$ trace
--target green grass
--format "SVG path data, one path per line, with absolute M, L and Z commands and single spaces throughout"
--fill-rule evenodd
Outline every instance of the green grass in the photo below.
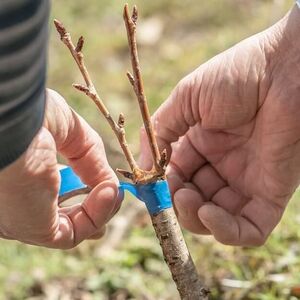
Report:
M 90 299 L 114 299 L 112 295 L 120 292 L 127 296 L 119 299 L 177 299 L 177 293 L 164 262 L 151 226 L 133 226 L 128 235 L 122 242 L 120 249 L 104 259 L 96 253 L 101 242 L 88 242 L 71 251 L 50 250 L 28 246 L 15 242 L 2 240 L 0 247 L 0 299 L 25 299 L 48 287 L 63 286 L 66 291 L 83 291 L 89 294 Z M 140 45 L 140 54 L 146 89 L 152 112 L 166 99 L 173 88 L 182 77 L 213 56 L 244 38 L 271 25 L 285 13 L 291 5 L 292 1 L 189 0 L 185 1 L 177 0 L 136 0 L 128 3 L 137 3 L 140 9 L 142 26 L 147 22 L 160 26 L 162 32 L 156 43 Z M 290 288 L 300 282 L 300 229 L 300 193 L 297 192 L 287 210 L 281 223 L 271 236 L 266 245 L 260 248 L 236 248 L 222 246 L 209 237 L 200 237 L 186 234 L 191 251 L 200 273 L 212 289 L 212 299 L 249 299 L 254 300 L 297 299 L 290 295 Z M 52 16 L 62 20 L 75 37 L 83 34 L 86 38 L 86 60 L 94 80 L 105 102 L 115 116 L 121 111 L 127 116 L 127 130 L 131 148 L 138 155 L 138 132 L 141 125 L 137 104 L 124 73 L 130 66 L 125 31 L 122 20 L 123 1 L 95 0 L 66 0 L 53 2 Z M 78 71 L 66 50 L 61 44 L 52 26 L 50 44 L 48 86 L 59 91 L 78 112 L 103 136 L 110 160 L 114 167 L 120 167 L 124 162 L 119 152 L 117 143 L 103 119 L 87 99 L 72 89 L 71 83 L 81 81 Z M 226 288 L 221 284 L 224 279 L 237 280 L 241 283 L 249 283 L 253 286 L 248 289 Z M 73 294 L 70 299 L 82 299 Z M 280 278 L 273 274 L 282 274 Z M 47 299 L 42 297 L 33 299 Z

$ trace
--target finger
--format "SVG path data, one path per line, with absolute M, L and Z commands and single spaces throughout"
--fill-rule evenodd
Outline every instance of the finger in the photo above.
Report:
M 101 239 L 105 234 L 106 232 L 106 226 L 105 226 L 102 228 L 90 237 L 89 236 L 89 240 L 97 240 Z
M 43 243 L 43 246 L 62 249 L 69 249 L 74 247 L 84 240 L 98 233 L 101 228 L 106 224 L 114 210 L 116 205 L 118 191 L 116 186 L 109 181 L 106 181 L 96 186 L 81 205 L 75 205 L 71 211 L 61 210 L 59 214 L 59 225 L 53 237 Z
M 192 182 L 200 189 L 204 196 L 206 200 L 210 200 L 216 193 L 227 185 L 226 183 L 217 172 L 210 164 L 206 164 L 199 168 L 199 169 L 194 175 L 192 179 Z
M 240 214 L 242 209 L 251 199 L 248 198 L 242 195 L 235 191 L 234 191 L 231 187 L 227 186 L 220 189 L 220 190 L 215 193 L 211 199 L 212 202 L 226 210 L 228 212 L 233 215 Z
M 190 182 L 186 182 L 184 185 L 186 189 L 188 189 L 198 192 L 196 193 L 200 193 L 203 197 L 203 199 L 205 199 L 202 192 L 199 190 L 199 188 L 192 183 Z
M 203 196 L 197 192 L 193 190 L 187 189 L 180 189 L 175 193 L 174 198 L 174 205 L 176 209 L 178 215 L 178 219 L 181 225 L 188 230 L 194 233 L 203 234 L 209 234 L 209 232 L 200 220 L 198 215 L 198 211 L 201 206 L 205 204 Z
M 167 177 L 170 189 L 172 196 L 174 196 L 175 192 L 180 189 L 184 188 L 193 190 L 198 192 L 199 193 L 203 194 L 202 192 L 196 184 L 195 186 L 195 183 L 189 181 L 185 181 L 183 180 L 183 176 L 179 176 L 180 172 L 177 172 L 178 168 L 177 169 L 175 165 L 169 164 L 167 170 Z
M 117 199 L 110 216 L 108 220 L 108 222 L 118 213 L 121 208 L 122 202 L 124 199 L 124 191 L 122 191 L 118 190 L 118 192 Z
M 80 197 L 75 198 L 71 198 L 58 204 L 64 204 L 59 206 L 60 208 L 60 212 L 68 214 L 70 212 L 74 209 L 74 207 L 81 203 L 83 201 L 82 197 Z M 111 217 L 113 217 L 120 209 L 122 202 L 124 199 L 124 191 L 123 191 L 119 189 L 117 198 L 116 203 L 112 212 Z
M 174 196 L 177 191 L 185 187 L 184 183 L 180 177 L 176 174 L 176 172 L 171 169 L 170 166 L 168 166 L 167 171 L 167 179 L 173 202 L 174 202 Z M 173 207 L 176 214 L 178 217 L 178 214 L 176 206 L 174 205 Z
M 177 172 L 182 178 L 185 181 L 191 181 L 192 177 L 197 170 L 207 163 L 206 159 L 202 155 L 197 149 L 194 142 L 198 138 L 191 133 L 196 131 L 189 130 L 187 134 L 180 138 L 177 142 L 172 145 L 172 155 L 171 159 L 170 164 Z
M 15 238 L 14 238 L 10 236 L 9 236 L 1 231 L 0 232 L 0 239 L 13 240 L 15 240 Z
M 199 111 L 199 99 L 198 95 L 199 87 L 193 86 L 195 82 L 200 82 L 201 80 L 195 74 L 197 73 L 192 73 L 181 81 L 174 90 L 166 102 L 162 104 L 162 105 L 154 115 L 152 119 L 152 124 L 153 124 L 159 147 L 161 150 L 166 149 L 169 155 L 171 154 L 171 143 L 176 141 L 187 132 L 189 128 L 196 124 L 196 122 L 200 120 Z M 147 147 L 142 147 L 142 153 L 140 162 L 142 167 L 151 165 L 148 153 Z M 145 145 L 145 139 L 142 139 L 141 143 Z M 145 134 L 141 134 L 144 138 Z
M 174 197 L 175 192 L 181 188 L 184 188 L 185 186 L 183 180 L 181 178 L 176 172 L 172 171 L 171 170 L 171 174 L 167 169 L 167 178 L 169 186 L 170 191 L 172 196 Z M 168 169 L 170 170 L 169 166 Z
M 79 115 L 72 111 L 61 96 L 55 92 L 49 90 L 48 93 L 46 124 L 54 138 L 59 152 L 67 158 L 69 163 L 75 171 L 87 185 L 94 187 L 102 181 L 105 180 L 112 180 L 117 183 L 118 182 L 115 174 L 108 164 L 103 143 L 100 137 Z
M 260 246 L 264 244 L 267 238 L 270 233 L 278 223 L 282 215 L 283 210 L 266 200 L 256 199 L 251 201 L 245 206 L 240 215 L 236 216 L 232 215 L 220 207 L 213 205 L 204 205 L 199 209 L 198 214 L 200 219 L 203 223 L 211 232 L 218 241 L 224 244 L 230 245 L 249 246 Z

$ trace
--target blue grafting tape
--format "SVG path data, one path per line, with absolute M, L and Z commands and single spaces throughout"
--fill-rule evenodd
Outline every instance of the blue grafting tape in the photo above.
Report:
M 157 182 L 148 184 L 139 184 L 133 185 L 135 184 L 120 182 L 120 189 L 129 191 L 137 198 L 146 204 L 146 206 L 150 214 L 153 215 L 157 214 L 168 208 L 172 208 L 172 203 L 171 196 L 169 188 L 167 181 L 162 180 Z
M 59 193 L 60 198 L 62 196 L 63 196 L 68 193 L 87 187 L 81 180 L 71 167 L 67 167 L 65 168 L 60 170 L 61 179 L 61 183 Z
M 172 208 L 172 202 L 169 187 L 167 181 L 162 180 L 154 183 L 146 184 L 133 184 L 124 182 L 120 182 L 120 186 L 119 189 L 122 194 L 126 190 L 133 194 L 137 198 L 146 204 L 146 206 L 150 214 L 153 215 L 158 213 L 168 208 Z M 60 198 L 61 197 L 67 194 L 87 187 L 80 179 L 70 166 L 60 170 L 61 178 L 61 184 L 59 194 Z

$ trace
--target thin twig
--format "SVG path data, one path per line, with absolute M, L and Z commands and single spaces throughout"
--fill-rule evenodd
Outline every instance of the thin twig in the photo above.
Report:
M 92 81 L 84 61 L 84 57 L 82 51 L 84 44 L 84 38 L 81 36 L 78 41 L 76 47 L 72 41 L 71 35 L 60 21 L 54 19 L 54 23 L 62 41 L 66 45 L 74 59 L 82 75 L 86 85 L 78 84 L 73 84 L 73 87 L 87 95 L 97 106 L 99 110 L 104 116 L 117 137 L 127 161 L 131 169 L 131 172 L 119 169 L 116 170 L 125 177 L 131 180 L 135 183 L 147 183 L 156 181 L 163 177 L 165 169 L 160 167 L 160 173 L 155 170 L 147 171 L 141 170 L 138 166 L 128 146 L 125 135 L 125 119 L 123 114 L 120 114 L 117 124 L 114 120 L 97 92 L 95 87 Z M 135 85 L 135 79 L 129 72 L 128 77 L 133 86 Z M 161 160 L 159 160 L 159 164 L 161 165 Z M 150 115 L 149 117 L 149 123 L 150 121 Z
M 161 160 L 161 154 L 158 147 L 154 132 L 153 126 L 150 119 L 150 115 L 144 88 L 138 54 L 136 38 L 136 29 L 138 17 L 138 11 L 136 6 L 133 7 L 133 11 L 130 16 L 128 5 L 127 3 L 124 8 L 124 12 L 123 16 L 126 27 L 129 47 L 130 50 L 133 75 L 127 71 L 127 75 L 135 93 L 137 97 L 143 121 L 144 125 L 148 138 L 153 159 L 154 167 L 158 174 L 164 175 L 167 161 L 166 160 L 166 153 L 164 154 L 164 158 L 165 159 Z
M 75 47 L 72 41 L 70 33 L 68 33 L 63 24 L 60 21 L 56 20 L 54 22 L 57 30 L 60 35 L 62 41 L 69 49 L 71 54 L 76 62 L 85 82 L 86 85 L 77 84 L 73 84 L 74 88 L 86 94 L 90 98 L 91 98 L 108 122 L 118 139 L 125 156 L 131 168 L 132 172 L 122 173 L 124 175 L 128 178 L 135 180 L 139 177 L 141 172 L 128 146 L 125 135 L 125 131 L 124 127 L 125 119 L 123 115 L 120 115 L 118 123 L 115 122 L 112 117 L 96 90 L 90 76 L 88 71 L 85 65 L 84 58 L 82 51 L 84 44 L 84 38 L 80 37 L 76 46 Z

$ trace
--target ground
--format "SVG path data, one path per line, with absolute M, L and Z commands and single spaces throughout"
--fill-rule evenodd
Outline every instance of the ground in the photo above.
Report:
M 104 299 L 141 299 L 157 300 L 178 299 L 177 292 L 166 266 L 152 228 L 141 204 L 129 197 L 112 225 L 109 235 L 101 241 L 88 242 L 70 251 L 62 251 L 41 249 L 11 241 L 0 241 L 0 299 Z M 186 74 L 211 57 L 246 37 L 268 27 L 285 14 L 294 1 L 276 0 L 272 1 L 216 0 L 172 0 L 137 0 L 141 15 L 139 29 L 140 55 L 146 90 L 153 112 L 168 95 L 177 82 Z M 200 237 L 185 233 L 186 238 L 200 274 L 212 290 L 212 299 L 232 299 L 271 300 L 300 298 L 300 252 L 300 191 L 297 191 L 280 224 L 262 248 L 237 248 L 222 246 L 210 237 Z M 57 18 L 63 21 L 73 34 L 78 37 L 82 34 L 86 37 L 86 60 L 94 80 L 105 102 L 116 117 L 121 111 L 127 116 L 127 131 L 131 149 L 138 155 L 138 133 L 141 122 L 133 93 L 125 77 L 126 70 L 130 67 L 125 31 L 122 20 L 123 1 L 95 0 L 52 1 L 52 18 Z M 71 83 L 81 81 L 79 73 L 65 48 L 60 43 L 51 24 L 48 86 L 60 92 L 68 101 L 103 137 L 113 167 L 124 167 L 124 162 L 116 141 L 107 125 L 89 100 L 72 89 Z

